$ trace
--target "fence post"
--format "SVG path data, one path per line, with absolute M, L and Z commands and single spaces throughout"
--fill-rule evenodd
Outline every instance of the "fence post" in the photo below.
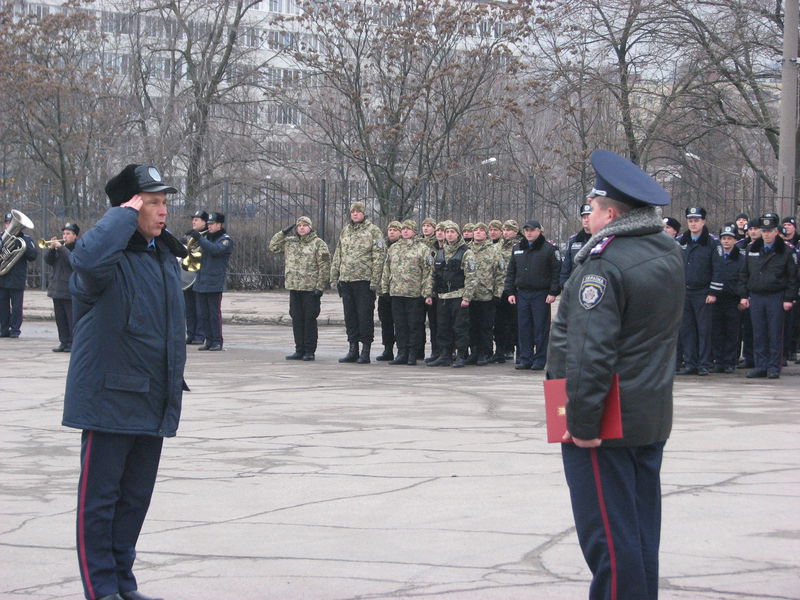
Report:
M 224 179 L 223 182 L 223 207 L 222 211 L 227 217 L 229 212 L 229 198 L 230 194 L 229 189 L 229 179 Z
M 326 224 L 326 179 L 320 179 L 319 194 L 319 210 L 318 221 L 319 225 L 318 234 L 323 240 L 325 238 Z
M 526 199 L 526 207 L 527 213 L 526 220 L 534 219 L 535 195 L 535 177 L 532 173 L 531 175 L 529 175 L 527 180 Z
M 428 180 L 424 179 L 421 183 L 420 190 L 421 201 L 420 208 L 420 213 L 421 221 L 428 217 Z

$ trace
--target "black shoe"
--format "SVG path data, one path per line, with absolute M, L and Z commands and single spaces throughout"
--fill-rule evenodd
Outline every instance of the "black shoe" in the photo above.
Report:
M 9 336 L 10 338 L 14 338 L 15 339 L 20 337 L 20 334 L 18 333 L 10 333 Z
M 741 368 L 745 368 L 750 369 L 754 368 L 754 363 L 743 359 L 739 362 L 738 366 Z
M 10 333 L 8 332 L 0 332 L 0 338 L 6 338 L 10 337 Z
M 452 360 L 449 354 L 444 354 L 429 362 L 426 359 L 426 365 L 430 367 L 448 367 L 452 366 Z
M 164 600 L 161 598 L 156 598 L 148 596 L 142 594 L 136 590 L 126 592 L 121 592 L 119 595 L 125 600 Z
M 676 372 L 677 375 L 693 375 L 698 374 L 698 369 L 693 368 L 689 367 L 684 367 Z
M 212 344 L 206 348 L 209 351 L 222 351 L 222 345 L 219 343 L 214 343 Z
M 490 363 L 504 364 L 506 361 L 505 355 L 502 353 L 494 353 L 489 359 Z
M 383 352 L 376 357 L 375 361 L 392 361 L 395 357 L 393 352 L 391 348 L 385 348 Z
M 416 355 L 409 355 L 409 357 L 406 363 L 409 366 L 416 366 L 417 362 L 417 359 Z
M 478 360 L 478 356 L 476 351 L 471 351 L 469 355 L 469 356 L 464 359 L 466 365 L 476 365 Z
M 297 349 L 294 353 L 285 356 L 285 360 L 301 360 L 304 358 L 305 354 L 301 351 Z
M 424 347 L 417 352 L 415 357 L 417 361 L 418 360 L 424 360 L 425 356 L 425 352 Z
M 198 348 L 198 351 L 205 351 L 209 350 L 211 345 L 209 342 L 205 342 L 204 345 Z
M 69 350 L 65 349 L 68 347 L 64 344 L 60 344 L 59 346 L 52 349 L 52 352 L 64 352 Z
M 697 375 L 700 376 L 708 376 L 709 374 L 709 369 L 704 367 L 699 367 L 697 370 Z
M 731 374 L 735 372 L 735 367 L 731 366 L 727 366 L 722 369 L 722 373 L 727 374 Z
M 515 370 L 529 370 L 533 367 L 530 363 L 524 362 L 520 362 L 516 364 L 515 365 Z
M 544 370 L 544 365 L 542 364 L 534 364 L 531 366 L 531 370 L 537 371 L 541 371 Z
M 370 356 L 371 342 L 363 342 L 361 352 L 356 361 L 356 363 L 361 364 L 370 364 Z
M 338 363 L 354 363 L 358 358 L 358 342 L 354 343 L 350 343 L 348 353 L 343 357 L 339 359 Z
M 469 358 L 466 356 L 466 352 L 458 352 L 456 359 L 453 361 L 451 366 L 454 368 L 462 368 L 470 364 L 474 364 L 469 362 Z
M 63 351 L 63 352 L 68 353 L 72 352 L 71 351 L 71 345 L 66 345 Z
M 476 363 L 477 366 L 485 366 L 491 363 L 492 362 L 491 357 L 490 357 L 486 355 L 480 355 Z
M 779 370 L 775 369 L 769 369 L 767 372 L 767 378 L 770 379 L 777 379 L 781 376 Z
M 202 337 L 198 337 L 188 338 L 187 336 L 187 342 L 185 342 L 189 345 L 200 345 L 205 344 L 205 339 Z
M 753 369 L 747 373 L 746 378 L 763 378 L 767 376 L 767 372 L 765 370 L 761 369 Z
M 504 355 L 505 360 L 514 360 L 514 352 L 512 351 L 508 352 L 507 351 Z
M 100 597 L 96 598 L 96 600 L 123 600 L 123 596 L 119 594 L 109 594 L 111 595 L 107 595 Z
M 390 365 L 397 365 L 406 364 L 409 359 L 408 353 L 404 352 L 400 352 L 397 357 L 387 363 Z
M 315 361 L 315 354 L 313 353 L 307 353 L 303 355 L 302 360 L 305 361 Z
M 711 372 L 716 373 L 724 373 L 726 368 L 721 365 L 717 364 L 713 368 Z
M 426 364 L 436 361 L 439 357 L 439 355 L 435 354 L 432 355 L 423 359 Z

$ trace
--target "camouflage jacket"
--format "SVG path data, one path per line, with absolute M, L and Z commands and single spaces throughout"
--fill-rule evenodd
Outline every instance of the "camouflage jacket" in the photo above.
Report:
M 270 239 L 269 248 L 274 253 L 284 252 L 285 258 L 285 288 L 289 290 L 304 291 L 323 290 L 328 286 L 331 261 L 329 250 L 326 243 L 316 235 L 313 231 L 303 236 L 293 235 L 287 236 L 281 230 Z
M 448 292 L 440 292 L 436 294 L 438 298 L 444 300 L 456 298 L 462 298 L 467 301 L 473 300 L 476 281 L 477 264 L 475 260 L 475 255 L 471 249 L 467 249 L 462 258 L 461 267 L 464 272 L 465 280 L 464 287 Z M 460 239 L 452 244 L 446 243 L 443 249 L 445 261 L 449 261 L 456 253 L 460 247 L 465 245 L 462 239 Z M 438 250 L 434 257 L 434 263 L 437 260 Z
M 481 301 L 487 301 L 502 295 L 506 273 L 506 264 L 503 258 L 500 245 L 488 240 L 482 243 L 473 242 L 470 246 L 470 250 L 474 255 L 477 268 L 475 276 L 476 281 L 472 300 Z
M 408 297 L 432 297 L 432 280 L 431 275 L 433 263 L 433 258 L 426 244 L 412 239 L 400 239 L 389 248 L 383 270 L 381 282 L 381 293 L 393 296 Z
M 331 282 L 334 287 L 339 280 L 347 282 L 358 281 L 369 281 L 371 289 L 376 290 L 380 284 L 381 275 L 386 251 L 384 237 L 379 228 L 366 220 L 358 224 L 349 223 L 342 231 L 338 239 L 332 262 L 330 276 Z

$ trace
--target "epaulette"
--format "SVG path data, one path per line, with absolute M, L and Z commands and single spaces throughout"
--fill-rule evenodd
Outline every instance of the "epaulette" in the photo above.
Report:
M 593 257 L 600 256 L 605 250 L 610 243 L 615 239 L 616 235 L 612 235 L 604 238 L 601 242 L 594 246 L 590 252 L 590 256 Z

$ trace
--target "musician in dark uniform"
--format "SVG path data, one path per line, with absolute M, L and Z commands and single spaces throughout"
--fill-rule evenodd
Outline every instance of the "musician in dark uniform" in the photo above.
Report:
M 180 416 L 186 348 L 184 341 L 185 318 L 178 257 L 185 256 L 185 247 L 164 228 L 167 215 L 167 194 L 176 192 L 151 165 L 130 164 L 105 185 L 112 207 L 77 243 L 70 257 L 74 272 L 70 280 L 76 320 L 65 393 L 63 425 L 82 429 L 81 470 L 78 492 L 77 527 L 78 563 L 87 600 L 154 600 L 140 593 L 132 570 L 138 537 L 149 505 L 156 478 L 163 438 L 175 436 Z
M 38 254 L 38 249 L 32 237 L 21 231 L 17 236 L 26 247 L 24 252 L 7 273 L 0 275 L 0 337 L 7 338 L 19 338 L 23 319 L 23 304 L 27 275 L 27 263 L 35 260 Z M 5 216 L 5 228 L 7 231 L 12 223 L 13 216 L 8 212 Z M 0 235 L 0 244 L 2 242 L 5 232 Z
M 221 351 L 223 346 L 221 304 L 230 256 L 233 250 L 233 241 L 224 229 L 225 215 L 219 212 L 211 212 L 207 220 L 208 234 L 202 237 L 198 231 L 192 231 L 189 235 L 199 243 L 202 253 L 201 267 L 193 285 L 197 302 L 197 315 L 199 326 L 205 335 L 205 343 L 197 350 Z
M 53 299 L 54 313 L 59 339 L 59 346 L 53 348 L 53 352 L 70 352 L 72 344 L 73 320 L 72 302 L 68 284 L 72 273 L 72 268 L 69 258 L 79 234 L 80 228 L 76 223 L 66 223 L 62 231 L 62 242 L 53 238 L 45 257 L 45 262 L 53 268 L 47 286 L 47 296 Z
M 205 341 L 205 336 L 204 332 L 200 327 L 197 316 L 196 297 L 193 283 L 184 289 L 184 295 L 186 314 L 186 331 L 187 329 L 186 343 L 193 345 L 204 345 Z M 184 234 L 182 241 L 186 245 L 193 239 L 191 234 L 196 231 L 202 234 L 207 228 L 208 213 L 204 210 L 197 210 L 192 217 L 192 228 Z
M 568 241 L 564 250 L 564 255 L 559 276 L 559 283 L 561 288 L 563 288 L 574 267 L 574 258 L 591 235 L 588 224 L 588 218 L 592 211 L 590 203 L 583 203 L 580 209 L 580 213 L 582 228 L 581 230 L 569 237 Z
M 551 333 L 547 367 L 547 378 L 566 378 L 567 397 L 566 413 L 568 430 L 561 447 L 579 543 L 593 576 L 589 599 L 656 599 L 658 594 L 658 557 L 661 517 L 660 469 L 664 445 L 672 426 L 672 394 L 676 341 L 684 297 L 684 272 L 680 248 L 664 231 L 656 206 L 669 204 L 669 194 L 635 164 L 611 152 L 598 149 L 591 157 L 596 173 L 595 189 L 591 192 L 590 238 L 577 255 L 575 268 L 564 289 Z M 615 373 L 619 375 L 623 433 L 622 439 L 600 440 L 599 433 L 604 404 Z

